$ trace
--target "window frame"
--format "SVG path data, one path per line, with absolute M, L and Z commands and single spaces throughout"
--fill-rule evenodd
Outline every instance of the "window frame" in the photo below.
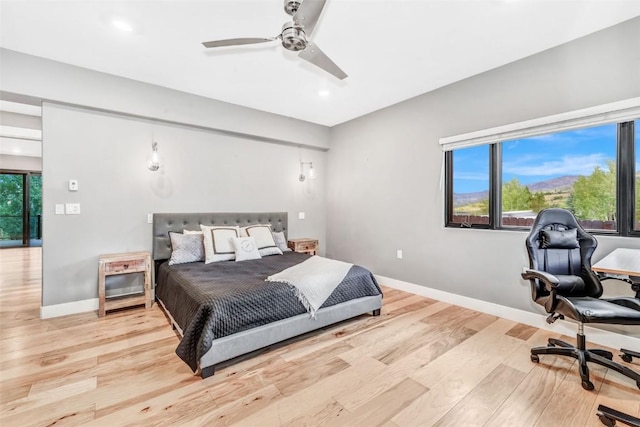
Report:
M 635 206 L 635 196 L 636 192 L 635 183 L 635 127 L 637 119 L 617 123 L 616 152 L 616 226 L 617 230 L 606 230 L 588 229 L 591 234 L 610 235 L 628 237 L 640 237 L 640 230 L 634 230 Z M 503 226 L 501 201 L 502 193 L 502 147 L 503 141 L 489 143 L 489 183 L 489 224 L 463 224 L 453 221 L 453 156 L 456 149 L 445 151 L 444 165 L 445 169 L 445 226 L 452 228 L 464 228 L 521 231 L 530 230 L 528 226 Z M 577 129 L 593 127 L 588 124 Z M 607 123 L 598 123 L 602 125 Z

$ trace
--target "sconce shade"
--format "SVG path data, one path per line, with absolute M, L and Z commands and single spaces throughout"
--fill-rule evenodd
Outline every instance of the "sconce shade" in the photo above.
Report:
M 309 176 L 311 179 L 315 179 L 315 171 L 314 171 L 312 162 L 304 162 L 300 161 L 300 168 L 299 181 L 303 183 L 306 179 L 306 175 L 304 173 L 304 165 L 309 165 Z
M 157 149 L 157 142 L 154 141 L 152 144 L 152 153 L 150 161 L 149 161 L 147 166 L 150 171 L 157 171 L 160 167 L 159 157 Z

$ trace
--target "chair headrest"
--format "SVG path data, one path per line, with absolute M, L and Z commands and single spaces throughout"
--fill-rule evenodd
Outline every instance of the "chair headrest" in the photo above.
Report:
M 576 228 L 572 228 L 564 231 L 548 230 L 540 230 L 540 245 L 542 249 L 574 249 L 579 247 Z

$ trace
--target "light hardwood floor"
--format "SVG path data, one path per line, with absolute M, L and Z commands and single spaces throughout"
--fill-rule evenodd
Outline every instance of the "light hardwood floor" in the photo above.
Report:
M 386 287 L 381 317 L 364 316 L 274 347 L 218 370 L 215 376 L 202 381 L 174 353 L 178 340 L 157 304 L 147 311 L 143 308 L 112 313 L 100 319 L 95 312 L 45 320 L 39 320 L 41 269 L 39 248 L 0 250 L 0 326 L 1 330 L 0 371 L 0 426 L 98 425 L 103 426 L 142 425 L 206 425 L 279 426 L 325 425 L 348 426 L 601 426 L 595 414 L 600 402 L 640 416 L 640 393 L 633 382 L 616 373 L 593 365 L 591 370 L 595 391 L 583 391 L 573 359 L 542 355 L 539 365 L 529 361 L 529 347 L 543 344 L 552 333 Z

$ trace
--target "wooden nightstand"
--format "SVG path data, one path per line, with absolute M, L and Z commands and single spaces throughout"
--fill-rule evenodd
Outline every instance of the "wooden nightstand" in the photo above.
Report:
M 101 255 L 99 258 L 99 317 L 105 316 L 106 311 L 121 308 L 135 306 L 144 304 L 146 308 L 152 307 L 151 286 L 151 257 L 149 252 L 132 252 L 126 253 Z M 128 284 L 142 284 L 142 289 L 137 289 L 132 292 L 125 290 L 125 292 L 118 294 L 107 295 L 108 282 L 117 282 L 119 281 Z M 131 275 L 136 274 L 138 276 L 117 277 L 117 275 Z
M 289 239 L 287 244 L 289 248 L 296 252 L 305 253 L 312 255 L 317 255 L 318 247 L 318 240 L 309 238 L 299 238 L 297 239 Z

